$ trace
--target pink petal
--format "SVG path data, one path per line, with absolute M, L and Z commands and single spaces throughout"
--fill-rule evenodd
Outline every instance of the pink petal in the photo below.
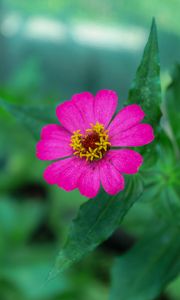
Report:
M 95 120 L 95 122 L 98 122 L 102 124 L 106 127 L 109 123 L 112 118 L 113 114 L 115 113 L 118 102 L 118 98 L 117 94 L 113 91 L 109 90 L 101 90 L 96 94 L 94 106 Z
M 84 121 L 83 117 L 77 108 L 72 101 L 67 101 L 57 106 L 56 112 L 58 119 L 63 126 L 69 131 L 72 133 L 72 132 L 80 129 L 84 129 Z
M 127 106 L 120 111 L 115 117 L 113 121 L 111 123 L 108 128 L 109 132 L 110 135 L 113 136 L 120 133 L 121 132 L 128 129 L 137 124 L 143 119 L 145 115 L 143 111 L 140 106 L 136 104 L 132 104 L 132 105 Z
M 45 169 L 44 173 L 44 177 L 45 181 L 49 184 L 57 184 L 59 177 L 60 172 L 72 161 L 72 158 L 65 158 L 67 159 L 60 160 L 51 164 Z
M 81 129 L 83 133 L 87 128 L 90 128 L 90 123 L 94 122 L 93 104 L 94 102 L 93 96 L 89 93 L 88 92 L 84 92 L 84 93 L 74 95 L 71 101 L 67 101 L 59 105 L 56 110 L 56 113 L 59 120 L 64 127 L 71 132 Z
M 113 195 L 124 189 L 124 179 L 123 177 L 117 170 L 108 160 L 104 159 L 101 163 L 100 172 L 100 178 L 104 189 L 108 194 Z
M 67 191 L 70 191 L 76 188 L 77 188 L 77 182 L 80 175 L 83 170 L 83 166 L 84 160 L 79 159 L 75 157 L 71 157 L 73 158 L 68 158 L 54 163 L 47 167 L 44 173 L 44 179 L 50 184 L 59 184 L 57 185 Z
M 152 142 L 154 138 L 154 135 L 152 127 L 148 124 L 137 124 L 137 125 L 125 131 L 121 132 L 117 134 L 112 137 L 110 137 L 110 141 L 112 146 L 127 147 L 131 147 L 142 146 Z
M 94 97 L 91 93 L 87 92 L 82 92 L 84 93 L 74 95 L 72 98 L 72 100 L 75 105 L 81 113 L 84 119 L 85 124 L 86 128 L 90 128 L 90 123 L 94 123 Z
M 55 124 L 51 124 L 44 126 L 41 131 L 41 139 L 47 139 L 45 140 L 52 139 L 57 139 L 64 140 L 69 142 L 71 135 L 66 129 L 59 125 Z
M 99 190 L 100 186 L 99 166 L 99 164 L 95 162 L 91 163 L 88 163 L 84 169 L 84 170 L 79 178 L 78 183 L 78 187 L 80 191 L 81 194 L 89 198 L 92 198 L 96 196 Z
M 52 124 L 44 127 L 43 128 L 41 132 L 41 136 L 42 140 L 37 143 L 36 148 L 36 156 L 41 160 L 54 160 L 58 158 L 62 158 L 67 156 L 72 155 L 72 149 L 69 144 L 70 144 L 70 136 L 71 136 L 65 129 L 58 125 Z
M 107 154 L 107 158 L 114 166 L 119 172 L 127 174 L 134 174 L 138 172 L 139 168 L 142 164 L 143 163 L 143 159 L 141 155 L 137 152 L 133 150 L 127 149 L 122 149 L 120 150 L 110 150 Z

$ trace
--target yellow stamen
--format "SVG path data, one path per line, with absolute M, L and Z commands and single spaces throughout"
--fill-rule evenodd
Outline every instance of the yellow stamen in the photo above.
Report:
M 105 130 L 104 125 L 97 122 L 96 124 L 90 124 L 91 128 L 86 129 L 86 131 L 84 135 L 82 134 L 80 130 L 78 130 L 74 131 L 72 136 L 71 137 L 71 141 L 70 145 L 74 151 L 74 155 L 78 156 L 81 158 L 85 158 L 88 162 L 88 160 L 91 161 L 101 159 L 104 155 L 109 149 L 111 145 L 109 141 L 108 130 Z

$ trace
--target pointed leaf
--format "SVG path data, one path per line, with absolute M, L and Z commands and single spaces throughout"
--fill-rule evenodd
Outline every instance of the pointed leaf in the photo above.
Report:
M 124 191 L 115 196 L 110 196 L 104 192 L 100 193 L 96 198 L 90 200 L 81 206 L 77 218 L 73 222 L 66 242 L 57 259 L 55 267 L 50 274 L 50 278 L 55 277 L 58 273 L 63 271 L 94 249 L 102 242 L 110 236 L 113 232 L 120 224 L 128 211 L 133 204 L 140 196 L 143 190 L 141 181 L 138 175 L 133 178 L 127 182 L 126 187 Z
M 172 76 L 172 80 L 170 84 L 167 89 L 166 96 L 165 106 L 166 108 L 166 112 L 170 126 L 170 127 L 171 128 L 170 133 L 168 129 L 169 134 L 176 152 L 179 158 L 180 156 L 180 124 L 179 120 L 180 104 L 180 65 L 176 65 L 173 71 Z
M 137 70 L 136 76 L 134 80 L 131 88 L 129 92 L 129 96 L 127 102 L 127 104 L 137 103 L 141 106 L 144 111 L 146 115 L 144 121 L 151 124 L 157 132 L 157 126 L 159 122 L 161 115 L 160 109 L 161 99 L 160 71 L 159 55 L 157 35 L 157 31 L 156 26 L 154 18 L 153 20 L 150 33 L 148 41 L 144 50 L 143 56 L 140 64 Z

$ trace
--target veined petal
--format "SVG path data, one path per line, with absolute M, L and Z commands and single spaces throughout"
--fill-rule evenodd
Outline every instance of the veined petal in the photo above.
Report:
M 127 106 L 120 111 L 115 117 L 114 119 L 110 124 L 108 128 L 110 136 L 112 137 L 117 134 L 120 134 L 121 132 L 126 130 L 134 126 L 139 123 L 143 119 L 145 115 L 143 111 L 140 106 L 136 104 L 132 104 L 132 105 Z
M 41 136 L 42 140 L 39 141 L 36 146 L 36 156 L 41 160 L 54 160 L 58 158 L 62 158 L 67 156 L 72 155 L 72 149 L 70 146 L 70 133 L 60 126 L 55 124 L 51 124 L 44 127 L 43 128 L 41 132 Z
M 75 157 L 71 157 L 73 158 L 69 158 L 62 160 L 56 162 L 47 167 L 44 173 L 44 179 L 50 184 L 56 184 L 60 187 L 67 191 L 70 191 L 76 188 L 77 188 L 77 182 L 80 175 L 83 170 L 84 165 L 82 160 Z
M 45 126 L 44 126 L 41 131 L 41 139 L 45 139 L 47 140 L 52 139 L 59 140 L 70 141 L 71 135 L 66 129 L 59 125 L 55 124 L 50 124 Z
M 102 185 L 104 189 L 108 194 L 113 195 L 124 189 L 124 179 L 123 177 L 114 166 L 107 160 L 109 159 L 104 158 L 101 163 L 100 170 L 100 178 Z
M 101 90 L 96 94 L 95 99 L 94 106 L 95 122 L 98 122 L 102 124 L 106 127 L 108 125 L 112 118 L 116 110 L 118 102 L 118 98 L 117 94 L 113 91 L 109 90 Z
M 120 150 L 110 150 L 107 154 L 107 158 L 114 166 L 119 172 L 127 174 L 134 174 L 138 172 L 139 168 L 142 164 L 143 163 L 143 159 L 141 155 L 137 152 L 133 150 L 127 149 L 122 149 Z
M 77 130 L 81 130 L 83 132 L 88 128 L 90 127 L 90 123 L 94 123 L 94 114 L 93 109 L 94 99 L 92 95 L 88 92 L 86 92 L 79 94 L 75 94 L 70 101 L 67 101 L 57 106 L 56 112 L 58 119 L 63 126 L 69 131 L 72 133 L 73 132 Z
M 94 102 L 94 97 L 91 93 L 87 92 L 82 92 L 84 93 L 77 94 L 72 97 L 72 101 L 80 112 L 81 112 L 82 115 L 84 120 L 84 124 L 86 128 L 88 128 L 90 127 L 90 123 L 94 123 L 94 108 L 93 110 Z
M 80 191 L 81 194 L 89 198 L 92 198 L 96 196 L 99 190 L 100 186 L 99 163 L 97 162 L 90 163 L 88 162 L 81 175 L 79 178 L 78 183 L 78 187 Z
M 152 142 L 154 139 L 154 135 L 152 127 L 148 124 L 137 124 L 137 125 L 124 131 L 112 136 L 110 136 L 110 141 L 112 146 L 123 147 L 131 147 L 142 146 Z
M 63 126 L 71 133 L 77 130 L 83 130 L 84 132 L 84 119 L 81 113 L 72 101 L 67 101 L 57 106 L 56 112 L 58 119 Z

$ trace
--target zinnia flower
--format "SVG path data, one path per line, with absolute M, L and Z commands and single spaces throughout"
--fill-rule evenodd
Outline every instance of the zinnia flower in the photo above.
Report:
M 118 102 L 117 94 L 113 91 L 109 90 L 101 90 L 94 96 L 88 92 L 74 95 L 70 101 L 67 101 L 57 106 L 56 114 L 61 125 L 53 124 L 48 125 L 42 128 L 41 139 L 37 144 L 37 157 L 41 160 L 57 160 L 48 166 L 44 173 L 44 179 L 50 184 L 56 184 L 61 188 L 68 191 L 78 188 L 81 194 L 91 198 L 96 196 L 99 190 L 101 185 L 108 194 L 113 195 L 124 189 L 124 181 L 123 174 L 136 174 L 143 161 L 142 156 L 135 151 L 126 147 L 133 147 L 142 146 L 151 142 L 154 138 L 152 127 L 148 124 L 140 123 L 143 119 L 145 115 L 143 111 L 139 105 L 133 104 L 125 107 L 113 118 Z

